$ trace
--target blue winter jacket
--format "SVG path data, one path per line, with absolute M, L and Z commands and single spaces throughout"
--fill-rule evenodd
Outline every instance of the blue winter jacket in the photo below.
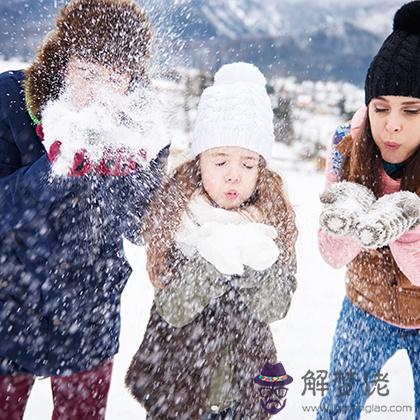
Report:
M 0 74 L 0 375 L 18 371 L 29 372 L 36 375 L 64 375 L 89 369 L 117 353 L 120 327 L 120 296 L 131 271 L 123 253 L 123 235 L 131 237 L 138 231 L 138 220 L 161 179 L 161 167 L 169 149 L 163 149 L 148 169 L 126 177 L 71 177 L 60 179 L 50 177 L 51 168 L 42 143 L 35 133 L 35 127 L 25 109 L 23 89 L 24 74 L 20 71 Z

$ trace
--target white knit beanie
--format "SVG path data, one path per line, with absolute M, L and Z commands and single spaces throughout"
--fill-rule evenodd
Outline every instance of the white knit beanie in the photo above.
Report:
M 245 148 L 258 153 L 268 162 L 271 156 L 274 139 L 273 114 L 269 97 L 265 89 L 266 81 L 264 76 L 253 64 L 238 62 L 222 66 L 216 74 L 214 85 L 205 89 L 200 99 L 193 135 L 192 150 L 194 157 L 209 149 L 224 146 L 236 146 Z

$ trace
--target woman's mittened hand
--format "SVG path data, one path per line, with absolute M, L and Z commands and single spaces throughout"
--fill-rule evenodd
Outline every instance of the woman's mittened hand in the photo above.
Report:
M 99 174 L 107 176 L 127 176 L 137 171 L 139 167 L 138 161 L 140 161 L 139 157 L 141 157 L 141 150 L 137 158 L 131 153 L 122 147 L 118 148 L 107 147 L 103 152 L 103 156 L 99 163 L 94 166 L 94 171 Z
M 322 229 L 331 234 L 337 236 L 354 236 L 355 232 L 355 228 L 360 219 L 367 213 L 374 202 L 376 198 L 372 191 L 365 187 L 359 184 L 345 181 L 334 183 L 325 191 L 320 195 L 320 200 L 323 205 L 320 217 L 320 225 Z
M 90 171 L 91 167 L 91 163 L 87 157 L 87 154 L 85 150 L 79 150 L 74 154 L 72 162 L 70 167 L 68 171 L 68 176 L 84 176 Z M 62 143 L 56 139 L 51 145 L 49 149 L 47 154 L 49 160 L 52 165 L 55 165 L 61 154 L 61 149 Z
M 364 248 L 376 249 L 387 245 L 391 242 L 397 239 L 406 232 L 417 226 L 420 222 L 420 198 L 417 194 L 407 191 L 400 191 L 395 193 L 385 195 L 377 200 L 372 206 L 368 214 L 360 220 L 356 227 L 356 235 Z
M 109 147 L 104 149 L 102 157 L 96 164 L 88 157 L 88 153 L 84 148 L 74 153 L 72 160 L 68 162 L 63 160 L 62 153 L 62 143 L 56 139 L 51 145 L 48 151 L 48 158 L 52 165 L 66 165 L 65 173 L 69 176 L 83 176 L 89 173 L 93 173 L 106 176 L 127 176 L 133 174 L 140 168 L 137 162 L 141 161 L 141 150 L 138 157 L 129 153 L 123 148 L 112 149 Z

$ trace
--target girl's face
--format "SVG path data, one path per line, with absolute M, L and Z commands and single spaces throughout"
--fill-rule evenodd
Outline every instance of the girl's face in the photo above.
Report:
M 118 73 L 107 67 L 97 63 L 93 63 L 85 60 L 73 57 L 68 62 L 66 78 L 66 86 L 69 88 L 72 102 L 76 106 L 82 108 L 88 105 L 97 97 L 98 93 L 104 93 L 108 92 L 120 94 L 127 93 L 131 79 L 129 73 Z
M 402 96 L 381 96 L 371 100 L 368 107 L 368 112 L 373 138 L 381 153 L 383 159 L 390 163 L 401 163 L 407 159 L 416 152 L 420 144 L 420 99 Z
M 259 154 L 241 147 L 226 146 L 222 147 L 213 148 L 201 153 L 199 158 L 201 177 L 204 188 L 209 196 L 216 204 L 225 209 L 233 209 L 237 208 L 251 197 L 256 187 L 259 171 Z

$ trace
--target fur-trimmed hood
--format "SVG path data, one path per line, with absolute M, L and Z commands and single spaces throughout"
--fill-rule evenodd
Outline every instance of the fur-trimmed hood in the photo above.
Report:
M 151 28 L 145 12 L 138 6 L 134 0 L 73 0 L 61 9 L 56 21 L 56 28 L 47 35 L 26 75 L 25 90 L 28 109 L 32 116 L 39 119 L 43 107 L 47 101 L 57 98 L 62 90 L 68 61 L 71 56 L 108 66 L 119 72 L 130 72 L 133 84 L 147 78 L 145 66 L 150 54 L 150 47 L 152 35 Z

